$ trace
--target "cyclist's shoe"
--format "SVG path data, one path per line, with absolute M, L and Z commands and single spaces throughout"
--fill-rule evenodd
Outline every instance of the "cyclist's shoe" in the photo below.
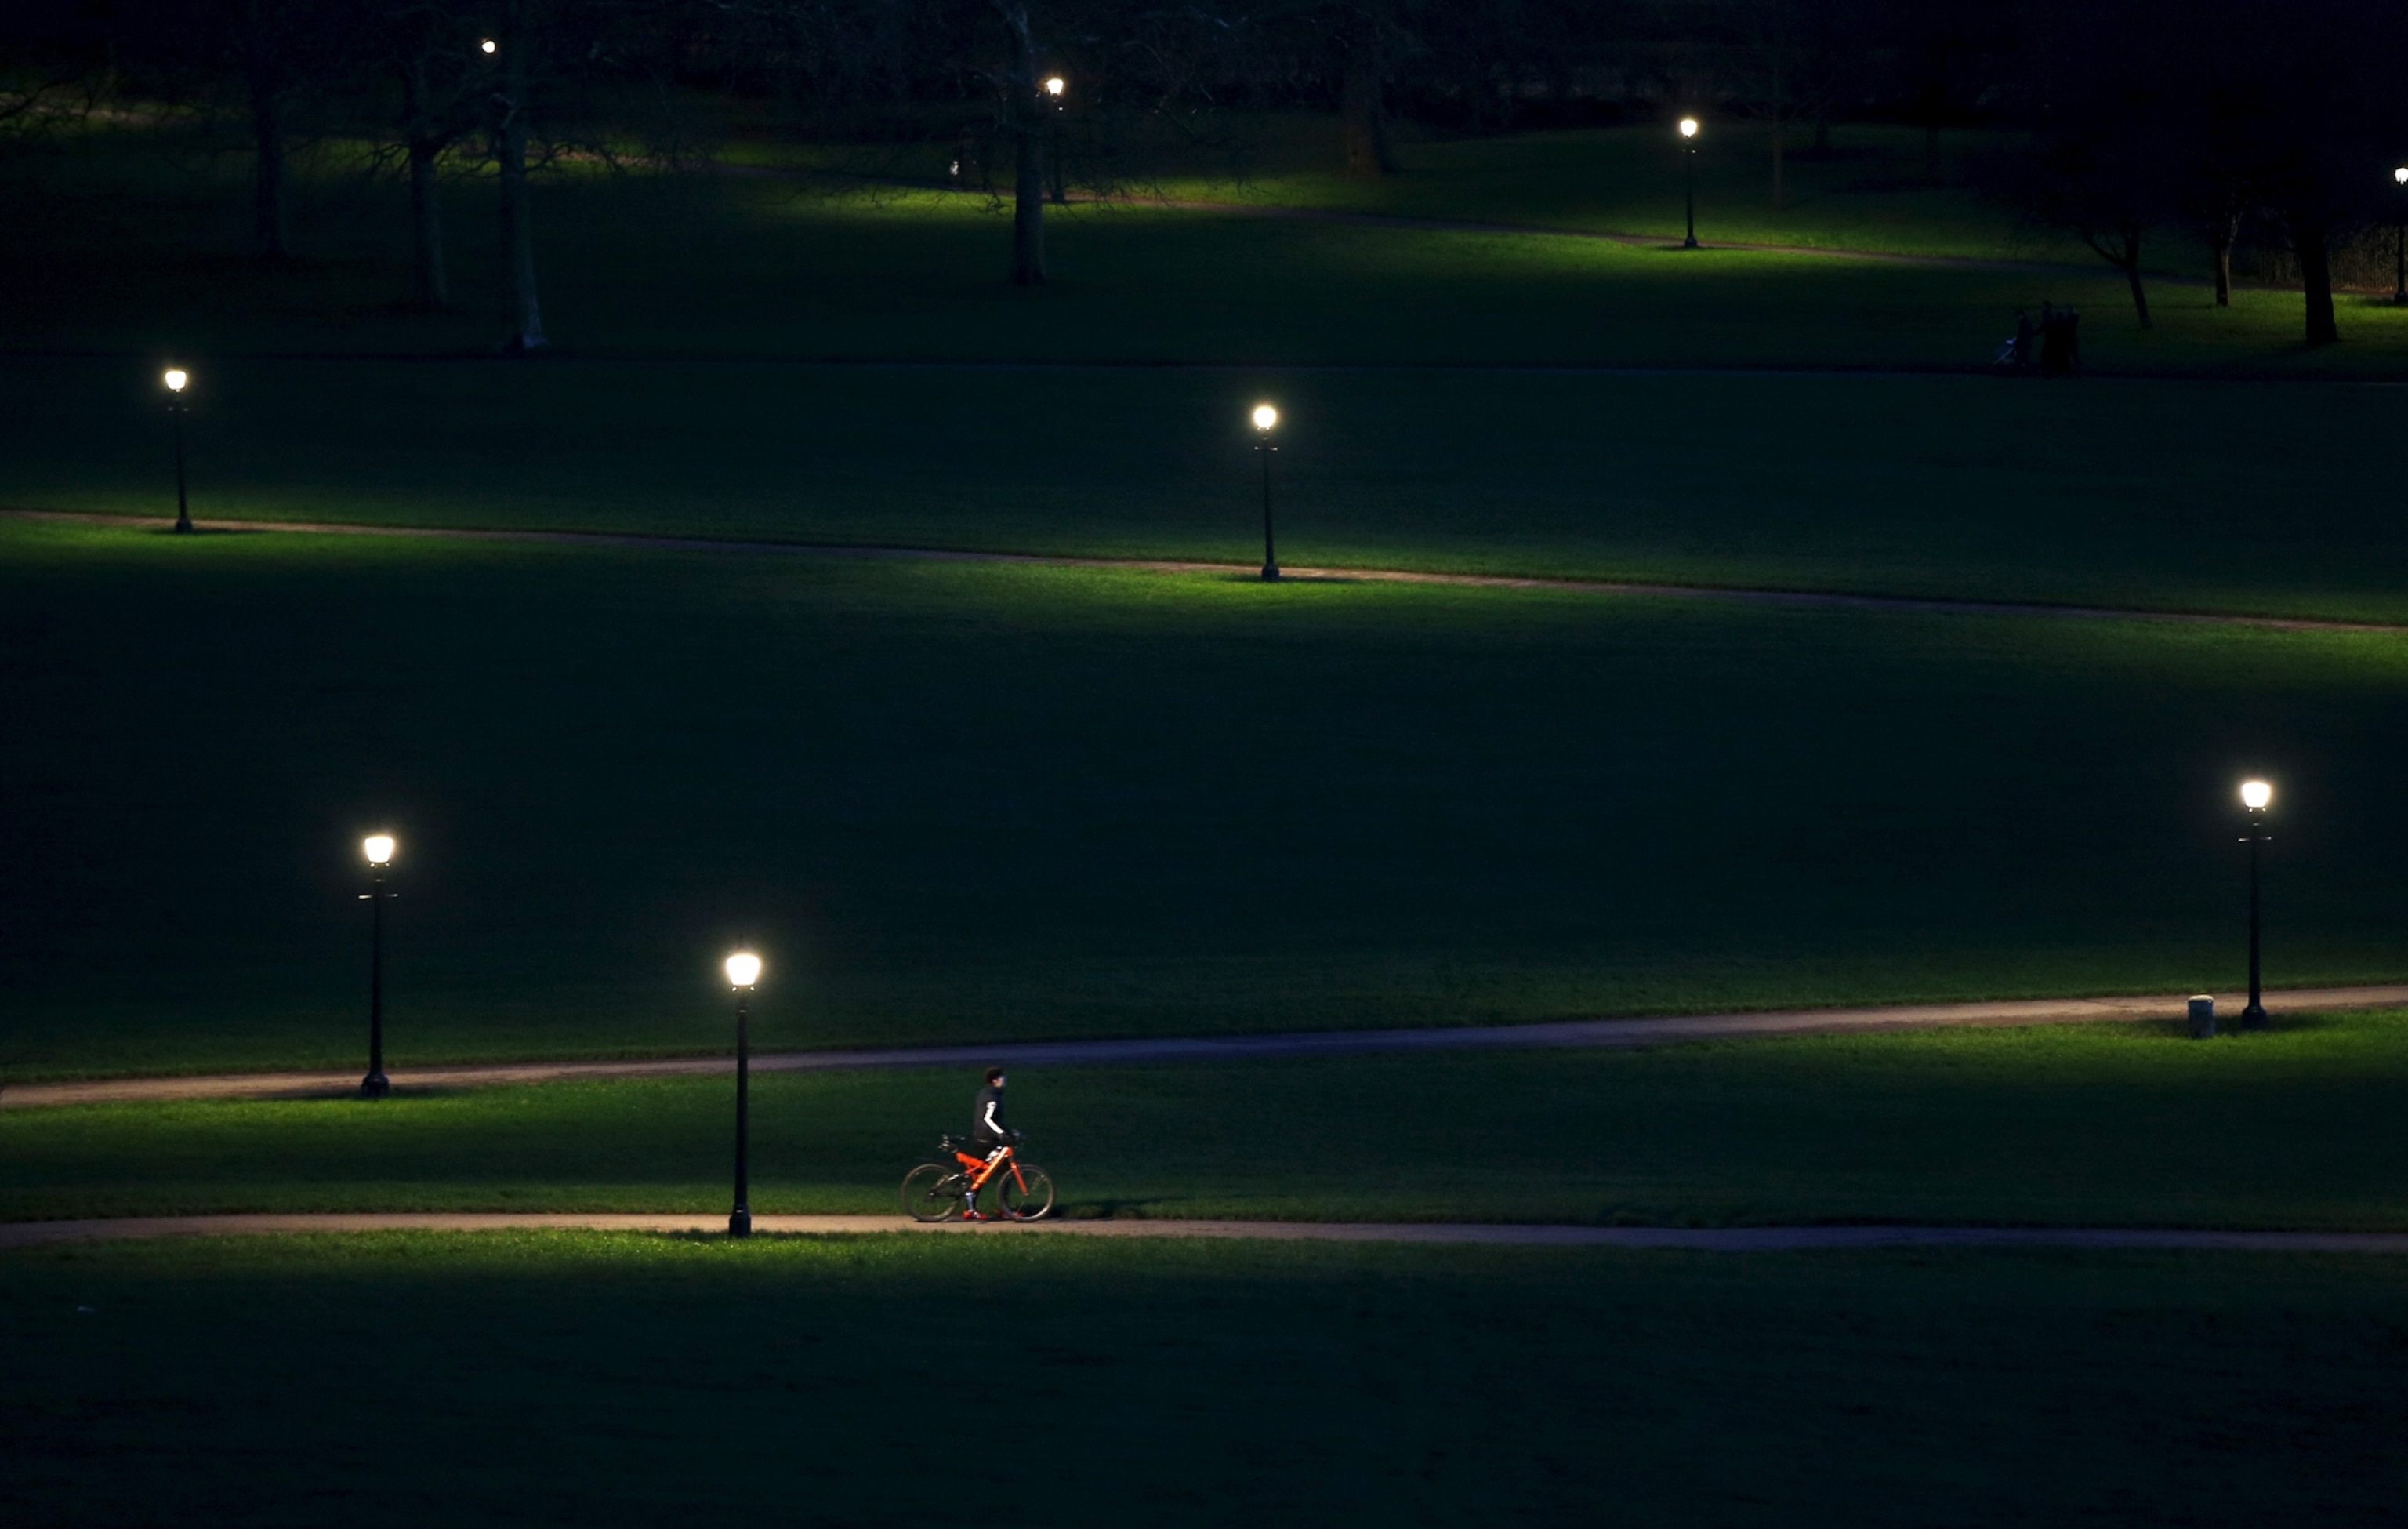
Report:
M 986 1213 L 974 1209 L 969 1209 L 963 1212 L 960 1219 L 966 1221 L 985 1221 L 996 1219 Z

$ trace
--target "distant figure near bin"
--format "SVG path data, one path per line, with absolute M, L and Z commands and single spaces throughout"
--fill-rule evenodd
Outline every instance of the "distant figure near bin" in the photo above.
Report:
M 2058 309 L 2053 303 L 2043 302 L 2040 328 L 2040 369 L 2044 376 L 2072 376 L 2079 367 L 2078 313 L 2071 308 Z

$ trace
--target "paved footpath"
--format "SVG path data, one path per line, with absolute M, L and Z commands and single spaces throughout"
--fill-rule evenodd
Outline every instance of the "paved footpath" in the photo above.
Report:
M 1744 1252 L 1914 1248 L 2167 1250 L 2408 1255 L 2408 1233 L 2192 1231 L 2180 1229 L 1809 1226 L 1716 1229 L 1472 1223 L 1376 1223 L 1147 1219 L 921 1225 L 896 1216 L 755 1216 L 757 1233 L 817 1235 L 908 1233 L 950 1235 L 1251 1239 L 1310 1242 L 1580 1248 Z M 171 1237 L 392 1231 L 478 1232 L 566 1229 L 678 1234 L 724 1234 L 725 1216 L 519 1213 L 395 1213 L 392 1214 L 233 1215 L 0 1223 L 0 1250 L 67 1243 Z
M 1956 1027 L 1996 1028 L 2072 1023 L 2173 1021 L 2185 1016 L 2187 995 L 1998 1002 L 1568 1021 L 1534 1024 L 768 1053 L 752 1058 L 754 1072 L 836 1071 L 925 1067 L 1146 1065 L 1478 1050 L 1555 1048 L 1627 1049 L 1689 1042 Z M 0 1108 L 13 1109 L 103 1103 L 333 1097 L 355 1092 L 360 1075 L 347 1072 L 277 1073 L 25 1084 L 0 1090 Z M 712 1075 L 733 1071 L 733 1057 L 717 1055 L 626 1060 L 529 1062 L 387 1069 L 395 1089 L 406 1092 L 603 1079 Z M 2408 984 L 2295 990 L 2265 994 L 2271 1016 L 2408 1006 Z M 2219 1024 L 2238 1022 L 2227 1012 Z
M 1293 582 L 1408 584 L 1446 587 L 1555 592 L 1899 613 L 2153 622 L 2304 632 L 2401 633 L 2407 626 L 2328 619 L 1828 592 L 1436 572 L 1370 568 L 1319 568 L 1283 564 L 1283 579 Z M 740 541 L 568 530 L 511 530 L 331 523 L 211 520 L 201 524 L 202 532 L 299 534 L 542 544 L 595 549 L 1068 568 L 1172 575 L 1257 578 L 1257 565 L 1186 560 L 1042 555 L 867 545 Z M 122 515 L 0 507 L 0 518 L 162 528 L 166 523 Z

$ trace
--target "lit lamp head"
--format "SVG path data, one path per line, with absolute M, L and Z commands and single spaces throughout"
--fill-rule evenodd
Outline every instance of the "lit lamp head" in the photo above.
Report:
M 2395 183 L 2404 186 L 2408 186 L 2408 166 L 2395 168 L 2394 175 Z
M 724 962 L 725 974 L 731 987 L 738 989 L 750 989 L 755 986 L 763 966 L 762 959 L 753 953 L 740 951 L 728 956 Z
M 480 51 L 487 55 L 492 55 L 497 52 L 497 43 L 493 39 L 480 39 Z
M 173 394 L 180 395 L 186 388 L 190 380 L 189 375 L 183 368 L 170 368 L 164 372 L 162 379 L 164 385 Z
M 1692 117 L 1684 117 L 1678 123 L 1678 131 L 1683 139 L 1694 141 L 1699 132 L 1699 122 Z
M 1054 76 L 1046 79 L 1043 83 L 1043 88 L 1046 94 L 1058 101 L 1064 94 L 1066 88 L 1066 81 L 1061 76 Z
M 2240 788 L 2240 796 L 2245 807 L 2253 812 L 2263 811 L 2269 806 L 2273 793 L 2270 784 L 2261 780 L 2251 780 L 2243 783 Z
M 374 867 L 382 868 L 391 862 L 396 848 L 396 842 L 393 835 L 380 833 L 366 837 L 362 843 L 363 853 L 368 864 Z
M 1260 403 L 1252 411 L 1252 423 L 1257 430 L 1267 435 L 1277 426 L 1280 417 L 1278 410 L 1269 403 Z

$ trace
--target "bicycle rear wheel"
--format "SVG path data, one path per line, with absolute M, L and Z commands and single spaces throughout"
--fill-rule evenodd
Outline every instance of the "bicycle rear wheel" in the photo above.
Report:
M 1033 1220 L 1048 1213 L 1054 1204 L 1054 1191 L 1050 1176 L 1041 1169 L 1025 1162 L 1007 1166 L 993 1178 L 1001 1210 L 1009 1219 L 1021 1221 Z
M 966 1185 L 959 1172 L 939 1163 L 924 1163 L 911 1170 L 901 1184 L 901 1209 L 911 1219 L 921 1222 L 939 1222 L 960 1214 Z

